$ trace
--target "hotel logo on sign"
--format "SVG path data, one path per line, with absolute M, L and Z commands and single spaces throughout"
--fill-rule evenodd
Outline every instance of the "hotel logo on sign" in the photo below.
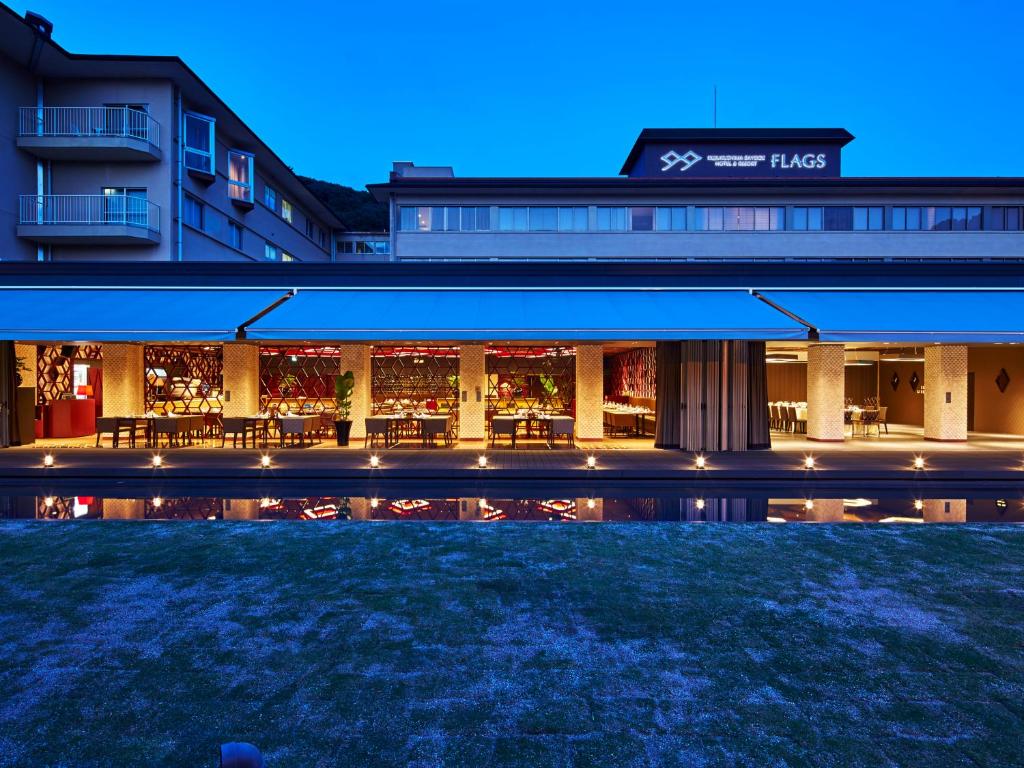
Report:
M 667 171 L 678 165 L 680 172 L 684 172 L 703 159 L 701 155 L 697 154 L 692 149 L 681 155 L 674 150 L 670 150 L 659 158 L 665 165 L 661 168 L 662 172 Z

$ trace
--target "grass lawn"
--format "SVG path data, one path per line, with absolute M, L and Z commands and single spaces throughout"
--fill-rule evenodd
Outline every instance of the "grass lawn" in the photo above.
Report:
M 483 524 L 5 523 L 0 529 L 0 766 L 214 765 L 219 742 L 244 739 L 261 746 L 270 766 L 626 766 L 687 765 L 981 766 L 1024 765 L 1024 528 L 988 526 L 615 525 Z

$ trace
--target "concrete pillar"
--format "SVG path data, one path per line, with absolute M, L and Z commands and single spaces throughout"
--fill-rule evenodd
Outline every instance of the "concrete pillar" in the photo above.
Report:
M 576 517 L 577 521 L 603 521 L 603 498 L 576 498 Z
M 484 345 L 460 345 L 459 356 L 459 387 L 460 391 L 459 414 L 459 441 L 482 442 L 486 436 L 486 421 L 485 416 L 487 399 L 487 381 Z
M 223 512 L 223 520 L 258 520 L 260 515 L 260 500 L 254 499 L 226 499 L 224 503 Z
M 576 347 L 576 440 L 582 442 L 603 440 L 603 402 L 604 398 L 603 385 L 603 347 L 599 344 L 581 344 Z
M 224 400 L 223 415 L 230 417 L 248 416 L 260 412 L 259 344 L 234 342 L 223 344 L 223 378 Z
M 947 441 L 967 441 L 967 395 L 968 349 L 966 345 L 942 345 L 925 347 L 924 380 L 924 436 L 926 440 Z
M 843 522 L 844 508 L 843 503 L 843 499 L 812 499 L 812 509 L 805 509 L 805 519 L 811 522 L 830 523 Z
M 842 344 L 813 344 L 808 347 L 807 384 L 808 412 L 807 435 L 810 440 L 829 442 L 841 442 L 844 438 L 845 351 Z
M 339 345 L 339 374 L 343 374 L 347 371 L 351 371 L 355 379 L 355 388 L 352 395 L 352 407 L 350 417 L 353 423 L 350 436 L 354 439 L 363 439 L 365 435 L 365 418 L 371 414 L 371 349 L 369 345 L 353 344 Z M 329 384 L 332 391 L 334 384 L 333 379 Z
M 923 503 L 923 522 L 928 523 L 967 523 L 967 504 L 966 499 L 926 499 Z
M 128 520 L 135 519 L 142 520 L 145 516 L 145 502 L 141 499 L 104 498 L 103 503 L 103 509 L 102 513 L 103 519 L 110 520 Z
M 144 383 L 145 375 L 143 346 L 134 344 L 112 344 L 104 343 L 102 348 L 103 356 L 103 411 L 106 416 L 123 416 L 143 413 L 145 409 L 144 394 Z

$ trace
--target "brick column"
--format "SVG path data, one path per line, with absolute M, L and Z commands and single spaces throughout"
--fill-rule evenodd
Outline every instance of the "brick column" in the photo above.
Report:
M 807 436 L 809 440 L 832 442 L 842 442 L 844 437 L 845 354 L 843 344 L 813 344 L 808 347 L 807 386 L 808 410 Z
M 966 511 L 967 507 L 966 499 L 925 499 L 923 505 L 923 519 L 925 523 L 964 523 L 967 519 Z
M 339 374 L 343 374 L 347 371 L 351 371 L 355 379 L 355 386 L 352 396 L 352 407 L 350 417 L 353 423 L 350 436 L 354 439 L 361 439 L 365 437 L 365 418 L 371 414 L 371 349 L 369 345 L 355 344 L 339 345 Z M 333 392 L 334 383 L 333 378 L 329 384 L 329 389 Z
M 924 378 L 925 389 L 924 400 L 924 436 L 926 440 L 947 441 L 967 441 L 967 394 L 968 348 L 963 345 L 925 347 Z
M 603 402 L 604 398 L 603 385 L 603 347 L 598 344 L 581 344 L 576 347 L 576 439 L 581 442 L 603 440 Z
M 144 391 L 144 350 L 142 345 L 113 343 L 102 345 L 103 363 L 103 413 L 108 416 L 123 416 L 145 412 Z
M 486 436 L 486 423 L 485 419 L 487 388 L 485 349 L 483 345 L 460 345 L 459 358 L 459 388 L 460 392 L 459 413 L 459 441 L 483 441 Z
M 224 416 L 233 417 L 246 416 L 258 413 L 260 409 L 259 354 L 259 344 L 234 342 L 223 344 L 223 387 L 225 394 L 223 412 Z

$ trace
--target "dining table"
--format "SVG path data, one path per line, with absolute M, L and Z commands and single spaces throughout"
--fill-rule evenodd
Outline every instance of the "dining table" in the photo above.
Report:
M 622 430 L 630 432 L 639 437 L 646 434 L 647 418 L 654 415 L 653 411 L 647 408 L 635 406 L 618 406 L 606 404 L 603 408 L 604 424 L 615 430 Z

